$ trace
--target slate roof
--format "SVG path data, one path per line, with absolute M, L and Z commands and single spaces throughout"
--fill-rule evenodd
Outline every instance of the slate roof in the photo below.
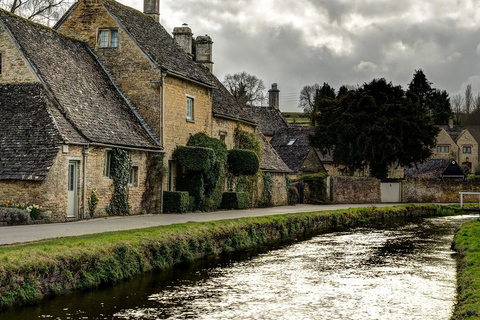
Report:
M 214 116 L 218 116 L 241 121 L 256 125 L 256 121 L 249 111 L 249 107 L 243 106 L 237 102 L 231 94 L 220 81 L 216 76 L 209 72 L 211 81 L 217 86 L 213 93 L 213 112 Z
M 450 163 L 451 163 L 452 159 L 427 159 L 426 161 L 413 167 L 409 168 L 405 168 L 405 178 L 413 178 L 411 177 L 420 178 L 439 178 Z
M 122 95 L 96 57 L 85 43 L 68 38 L 51 29 L 38 25 L 0 10 L 0 21 L 9 31 L 39 77 L 44 87 L 45 91 L 55 103 L 56 111 L 53 107 L 50 114 L 55 117 L 61 134 L 67 143 L 82 143 L 86 142 L 106 144 L 126 147 L 159 148 L 145 123 L 135 110 Z
M 260 168 L 262 171 L 291 173 L 290 169 L 284 162 L 272 146 L 266 140 L 264 136 L 260 133 L 259 135 L 262 146 L 262 159 L 260 164 Z
M 288 127 L 276 131 L 274 136 L 270 141 L 270 143 L 285 163 L 291 170 L 293 172 L 299 172 L 301 166 L 309 152 L 311 147 L 309 146 L 308 136 L 312 131 L 310 127 Z M 289 145 L 292 140 L 294 142 Z
M 0 89 L 0 108 L 1 112 L 0 123 L 0 180 L 18 179 L 23 180 L 43 180 L 52 165 L 61 145 L 62 140 L 53 117 L 48 111 L 48 98 L 40 84 L 23 84 L 5 85 L 1 84 Z
M 175 42 L 173 38 L 164 28 L 161 24 L 157 22 L 151 17 L 139 11 L 121 4 L 112 0 L 102 0 L 107 9 L 117 21 L 135 40 L 138 45 L 148 57 L 154 61 L 160 67 L 165 69 L 169 72 L 188 79 L 196 81 L 205 85 L 213 87 L 214 85 L 208 75 L 209 71 L 197 65 L 179 45 Z
M 265 135 L 269 136 L 273 136 L 277 130 L 289 127 L 289 125 L 284 117 L 281 112 L 277 109 L 273 107 L 268 107 L 250 106 L 252 115 L 258 124 L 259 130 Z

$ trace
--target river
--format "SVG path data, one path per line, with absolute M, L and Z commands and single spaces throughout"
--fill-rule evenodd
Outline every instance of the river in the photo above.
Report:
M 450 247 L 455 229 L 475 216 L 459 216 L 421 219 L 405 222 L 372 225 L 349 230 L 322 234 L 306 240 L 270 250 L 264 249 L 258 252 L 226 257 L 180 267 L 165 273 L 144 275 L 114 286 L 83 293 L 77 293 L 48 299 L 38 304 L 0 314 L 0 319 L 144 319 L 353 319 L 411 319 L 434 320 L 449 319 L 454 306 L 456 291 L 456 266 L 454 254 Z

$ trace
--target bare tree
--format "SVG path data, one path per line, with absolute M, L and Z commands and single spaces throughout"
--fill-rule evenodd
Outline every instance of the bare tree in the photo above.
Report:
M 468 84 L 466 88 L 465 95 L 465 112 L 468 116 L 472 110 L 473 100 L 472 88 L 471 84 Z
M 451 104 L 454 114 L 457 124 L 458 122 L 459 124 L 462 117 L 464 101 L 464 97 L 460 94 L 456 94 L 451 97 Z
M 315 103 L 315 99 L 317 91 L 319 91 L 321 87 L 318 83 L 313 84 L 315 85 L 310 85 L 304 86 L 300 93 L 299 102 L 299 103 L 298 107 L 302 109 L 306 114 L 310 114 L 313 112 Z
M 262 105 L 266 101 L 265 86 L 263 81 L 255 76 L 244 71 L 240 73 L 231 74 L 227 74 L 224 79 L 223 83 L 230 92 L 239 103 L 243 105 Z
M 30 20 L 50 26 L 60 19 L 61 17 L 75 1 L 73 0 L 0 0 L 0 7 L 10 12 Z
M 473 111 L 480 112 L 480 93 L 478 93 L 476 97 L 473 100 Z

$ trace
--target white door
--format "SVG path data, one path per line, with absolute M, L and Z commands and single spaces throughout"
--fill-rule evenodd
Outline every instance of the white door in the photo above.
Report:
M 381 202 L 384 203 L 400 203 L 401 201 L 401 182 L 393 183 L 384 182 L 386 183 L 381 183 Z
M 70 161 L 68 171 L 68 208 L 67 217 L 72 218 L 77 217 L 78 200 L 77 189 L 77 161 Z

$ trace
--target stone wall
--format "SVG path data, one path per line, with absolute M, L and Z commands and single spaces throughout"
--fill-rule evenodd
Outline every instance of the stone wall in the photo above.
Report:
M 272 197 L 272 202 L 273 206 L 279 206 L 288 205 L 288 200 L 286 183 L 286 179 L 287 173 L 280 173 L 270 172 L 273 178 Z M 255 195 L 255 199 L 260 202 L 264 201 L 263 200 L 264 176 L 265 173 L 258 176 L 257 190 L 257 194 Z M 261 203 L 258 204 L 261 205 Z
M 380 186 L 380 180 L 369 177 L 331 177 L 331 199 L 332 203 L 378 203 L 381 201 Z
M 480 192 L 480 180 L 463 180 L 433 179 L 409 178 L 402 182 L 402 196 L 403 202 L 435 202 L 446 203 L 451 202 L 458 203 L 460 200 L 459 192 Z M 478 202 L 479 199 L 478 195 L 467 195 L 463 197 L 465 202 Z
M 214 117 L 213 122 L 212 133 L 212 137 L 216 138 L 221 140 L 221 136 L 224 135 L 225 139 L 224 143 L 225 143 L 228 149 L 232 149 L 235 147 L 234 134 L 236 128 L 239 124 L 239 122 L 235 120 L 228 119 L 220 117 Z M 243 123 L 241 125 L 241 130 L 250 133 L 255 133 L 255 126 Z
M 43 211 L 51 211 L 53 220 L 58 221 L 66 221 L 68 208 L 68 166 L 70 161 L 77 161 L 77 192 L 78 206 L 77 218 L 81 218 L 81 210 L 84 205 L 82 201 L 83 189 L 83 157 L 82 153 L 83 147 L 70 145 L 66 153 L 60 151 L 53 165 L 44 181 L 40 182 L 24 181 L 0 181 L 0 203 L 10 200 L 15 203 L 22 204 L 31 203 L 40 205 Z M 94 217 L 106 216 L 106 207 L 110 202 L 113 191 L 113 182 L 111 178 L 104 176 L 105 157 L 107 149 L 102 147 L 90 147 L 87 161 L 86 198 L 90 196 L 92 190 L 96 189 L 99 200 Z M 138 214 L 142 212 L 141 202 L 145 189 L 147 152 L 139 151 L 129 151 L 132 163 L 138 167 L 137 183 L 129 186 L 129 201 L 131 214 Z M 90 217 L 86 207 L 85 216 Z
M 38 81 L 27 62 L 7 33 L 1 26 L 0 29 L 0 52 L 1 64 L 0 83 L 33 83 Z

